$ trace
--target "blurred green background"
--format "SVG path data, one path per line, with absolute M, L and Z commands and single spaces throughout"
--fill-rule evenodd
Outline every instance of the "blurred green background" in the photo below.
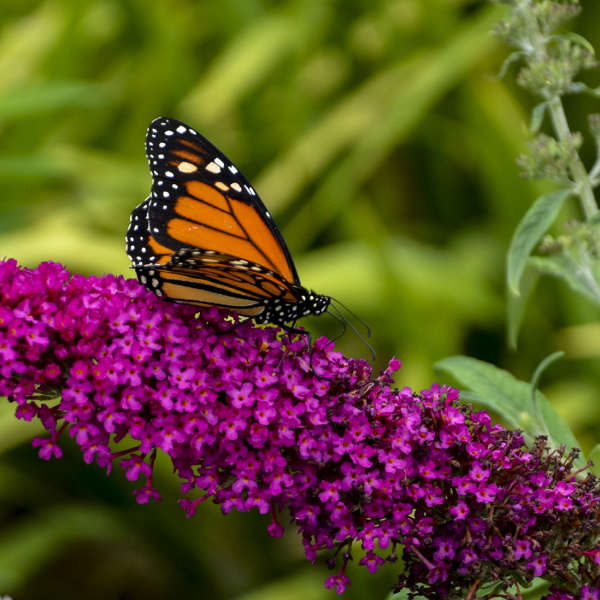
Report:
M 498 5 L 464 0 L 157 0 L 0 0 L 0 253 L 30 267 L 51 259 L 83 274 L 117 273 L 132 278 L 123 244 L 130 211 L 146 197 L 151 185 L 143 147 L 146 125 L 159 114 L 184 120 L 207 136 L 241 167 L 277 218 L 306 286 L 339 298 L 373 327 L 378 369 L 394 354 L 404 362 L 397 383 L 421 388 L 438 379 L 432 365 L 445 356 L 461 353 L 492 362 L 527 380 L 541 359 L 559 348 L 568 355 L 544 376 L 543 389 L 588 449 L 597 439 L 600 410 L 598 399 L 600 339 L 596 308 L 552 280 L 543 280 L 527 311 L 517 351 L 505 344 L 504 256 L 516 224 L 536 196 L 548 186 L 521 180 L 514 160 L 525 149 L 531 99 L 513 85 L 514 69 L 503 82 L 494 78 L 509 51 L 489 34 L 502 11 Z M 267 537 L 266 520 L 255 515 L 222 515 L 208 504 L 190 521 L 175 504 L 178 487 L 163 456 L 155 480 L 165 499 L 160 505 L 136 506 L 129 484 L 118 470 L 110 476 L 83 464 L 77 448 L 66 443 L 66 458 L 48 464 L 38 459 L 29 442 L 37 428 L 14 421 L 12 405 L 0 411 L 0 591 L 20 600 L 56 598 L 119 599 L 199 598 L 249 600 L 334 598 L 335 592 L 323 589 L 325 566 L 308 566 L 293 530 L 280 541 Z M 372 576 L 351 567 L 353 583 L 345 598 L 383 598 L 393 581 L 393 568 Z M 596 0 L 583 0 L 584 15 L 572 27 L 599 46 L 600 6 Z M 598 109 L 598 101 L 575 97 L 566 106 L 574 128 L 585 129 L 585 113 Z M 337 344 L 346 354 L 367 357 L 365 346 L 349 331 Z M 326 317 L 305 321 L 314 334 L 336 335 L 338 325 Z M 594 158 L 591 143 L 583 149 L 588 165 Z M 562 217 L 578 216 L 572 205 Z M 585 79 L 597 87 L 597 72 Z

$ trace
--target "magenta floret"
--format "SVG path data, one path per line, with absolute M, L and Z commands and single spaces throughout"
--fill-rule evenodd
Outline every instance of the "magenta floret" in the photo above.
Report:
M 322 549 L 331 552 L 330 565 L 339 569 L 325 584 L 340 593 L 350 584 L 345 569 L 353 551 L 361 551 L 359 563 L 373 573 L 402 553 L 403 567 L 395 584 L 431 598 L 472 597 L 483 584 L 495 583 L 505 590 L 517 580 L 526 583 L 539 576 L 553 583 L 547 598 L 598 598 L 600 587 L 599 483 L 592 475 L 577 480 L 573 465 L 576 454 L 549 450 L 542 438 L 528 449 L 519 433 L 493 425 L 488 415 L 458 404 L 458 391 L 436 384 L 421 392 L 393 387 L 392 373 L 401 366 L 396 358 L 375 378 L 366 362 L 345 358 L 323 337 L 315 342 L 311 358 L 302 337 L 291 341 L 276 327 L 261 328 L 248 323 L 235 328 L 218 309 L 204 310 L 198 317 L 193 308 L 163 302 L 136 282 L 112 276 L 94 277 L 71 276 L 62 266 L 46 262 L 35 269 L 22 269 L 12 260 L 0 262 L 0 392 L 17 404 L 17 417 L 28 420 L 38 417 L 50 436 L 32 441 L 42 459 L 61 458 L 60 437 L 68 433 L 81 448 L 85 463 L 95 461 L 109 471 L 118 463 L 131 481 L 145 480 L 134 496 L 141 505 L 159 497 L 151 482 L 156 451 L 168 453 L 187 497 L 180 501 L 189 517 L 206 498 L 221 505 L 223 512 L 256 510 L 271 517 L 267 531 L 276 538 L 284 532 L 278 517 L 285 509 L 301 535 L 309 561 Z M 134 447 L 116 452 L 113 445 L 127 436 L 135 441 Z M 47 402 L 60 394 L 60 402 Z

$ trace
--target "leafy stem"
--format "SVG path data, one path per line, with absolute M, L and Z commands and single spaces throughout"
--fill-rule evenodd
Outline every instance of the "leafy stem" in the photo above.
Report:
M 543 165 L 541 161 L 528 171 L 530 175 L 558 180 L 563 174 L 568 177 L 569 184 L 579 197 L 584 218 L 589 222 L 599 211 L 593 192 L 593 182 L 577 151 L 581 138 L 580 134 L 570 131 L 562 101 L 563 95 L 588 90 L 587 86 L 575 80 L 577 73 L 596 64 L 593 55 L 593 49 L 587 40 L 573 33 L 554 34 L 553 30 L 580 10 L 576 1 L 571 4 L 551 1 L 539 2 L 532 0 L 514 0 L 508 3 L 513 5 L 512 13 L 500 32 L 508 42 L 519 49 L 516 55 L 524 58 L 525 66 L 520 72 L 519 83 L 544 99 L 534 112 L 533 129 L 536 133 L 546 110 L 550 118 L 558 145 L 552 146 L 548 138 L 542 139 L 537 149 L 547 150 L 546 159 L 554 158 Z
M 580 198 L 583 213 L 587 222 L 599 213 L 595 199 L 591 183 L 590 178 L 577 152 L 573 152 L 569 165 L 569 169 L 574 182 L 574 190 Z M 559 96 L 556 96 L 548 101 L 548 105 L 553 127 L 559 141 L 565 141 L 569 139 L 571 134 L 564 110 L 562 102 Z

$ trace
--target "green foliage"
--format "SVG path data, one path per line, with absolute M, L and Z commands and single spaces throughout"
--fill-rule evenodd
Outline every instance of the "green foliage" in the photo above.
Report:
M 507 257 L 507 276 L 510 295 L 520 295 L 521 279 L 527 266 L 534 272 L 550 274 L 562 279 L 570 285 L 571 289 L 597 302 L 600 283 L 597 275 L 600 270 L 600 249 L 597 238 L 598 207 L 592 189 L 598 185 L 597 173 L 600 169 L 600 147 L 598 143 L 598 115 L 588 115 L 589 128 L 597 144 L 597 155 L 594 167 L 588 173 L 579 155 L 583 140 L 581 132 L 571 132 L 563 106 L 563 97 L 569 93 L 595 92 L 584 83 L 574 81 L 581 70 L 597 66 L 592 45 L 581 35 L 571 32 L 564 34 L 558 33 L 554 30 L 579 11 L 578 1 L 524 0 L 507 0 L 510 9 L 495 31 L 517 50 L 505 61 L 505 65 L 518 61 L 522 63 L 516 79 L 518 84 L 545 99 L 532 110 L 531 131 L 536 135 L 530 143 L 530 151 L 520 156 L 518 162 L 525 177 L 554 180 L 562 189 L 539 197 L 529 209 L 515 231 Z M 548 258 L 530 256 L 540 238 L 556 219 L 564 201 L 571 193 L 580 200 L 585 225 L 577 228 L 576 234 L 554 244 L 555 256 Z M 522 303 L 517 307 L 514 301 L 507 314 L 520 320 L 522 313 Z M 547 115 L 552 125 L 553 135 L 538 133 Z M 514 344 L 518 327 L 514 319 L 509 325 L 509 338 Z
M 131 276 L 123 242 L 131 209 L 145 198 L 151 185 L 142 145 L 148 122 L 160 114 L 185 120 L 211 139 L 244 170 L 274 214 L 290 246 L 304 284 L 339 298 L 371 325 L 380 368 L 393 353 L 403 361 L 398 383 L 427 387 L 434 378 L 432 365 L 443 356 L 469 354 L 526 377 L 553 348 L 563 326 L 596 319 L 595 304 L 544 277 L 526 309 L 528 266 L 520 280 L 521 296 L 513 297 L 512 340 L 522 323 L 518 355 L 505 348 L 505 257 L 514 229 L 535 199 L 553 189 L 520 177 L 513 161 L 526 147 L 529 102 L 509 80 L 494 80 L 507 53 L 490 33 L 505 8 L 466 0 L 285 1 L 103 0 L 4 0 L 0 14 L 0 248 L 27 266 L 54 259 L 84 274 L 109 272 Z M 293 532 L 283 540 L 270 540 L 262 517 L 220 514 L 208 504 L 189 522 L 174 502 L 170 466 L 164 463 L 157 486 L 165 495 L 163 504 L 137 507 L 122 473 L 106 474 L 84 464 L 73 447 L 60 462 L 41 463 L 28 443 L 33 429 L 3 413 L 0 417 L 0 547 L 0 591 L 20 600 L 54 597 L 95 599 L 188 597 L 235 598 L 297 596 L 334 598 L 334 592 L 319 587 L 327 569 L 306 571 L 301 547 Z M 593 445 L 600 414 L 582 407 L 596 406 L 600 371 L 595 365 L 599 348 L 588 350 L 554 365 L 544 378 L 544 393 Z M 357 574 L 345 598 L 384 597 L 390 578 Z M 561 203 L 563 215 L 573 208 L 557 200 L 542 214 L 544 227 L 536 225 L 520 240 L 516 273 Z M 584 19 L 573 28 L 592 41 L 600 27 L 600 5 L 583 0 Z M 360 341 L 348 332 L 337 344 L 347 354 L 368 356 Z M 545 422 L 557 440 L 568 439 L 557 418 L 541 400 Z M 325 317 L 305 322 L 315 335 L 339 333 Z M 508 392 L 527 405 L 529 385 L 515 379 Z M 592 96 L 573 96 L 570 114 L 583 115 Z M 537 129 L 543 130 L 552 107 L 539 108 Z M 514 419 L 521 419 L 519 408 L 508 403 Z M 589 162 L 590 150 L 583 141 L 582 158 Z M 579 390 L 578 409 L 567 402 Z M 560 268 L 545 255 L 546 270 Z M 568 48 L 586 46 L 571 36 Z
M 589 455 L 589 459 L 593 462 L 593 466 L 591 470 L 596 476 L 600 476 L 600 444 L 597 444 L 592 450 Z
M 571 190 L 559 190 L 539 197 L 528 210 L 516 229 L 508 251 L 507 260 L 507 279 L 510 293 L 519 295 L 519 284 L 529 256 L 547 230 L 556 218 L 565 199 L 571 194 Z
M 563 444 L 568 448 L 578 447 L 577 441 L 567 424 L 561 419 L 545 396 L 536 387 L 537 376 L 531 383 L 518 380 L 508 372 L 488 363 L 464 356 L 456 356 L 443 359 L 436 363 L 436 368 L 452 376 L 459 384 L 461 388 L 469 390 L 461 392 L 461 399 L 486 408 L 500 416 L 510 429 L 521 429 L 531 442 L 536 435 L 547 435 L 550 444 L 555 447 Z M 585 461 L 581 459 L 580 464 L 584 465 Z

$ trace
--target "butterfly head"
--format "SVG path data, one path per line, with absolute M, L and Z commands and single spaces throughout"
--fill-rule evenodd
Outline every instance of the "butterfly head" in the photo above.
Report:
M 326 312 L 331 302 L 331 298 L 329 296 L 318 294 L 311 290 L 308 294 L 308 297 L 304 300 L 308 314 L 319 315 Z
M 265 302 L 265 308 L 263 312 L 254 319 L 257 323 L 271 323 L 286 328 L 288 323 L 293 322 L 303 317 L 311 315 L 319 315 L 325 312 L 329 306 L 331 299 L 329 296 L 317 294 L 300 286 L 294 286 L 293 290 L 296 297 L 294 301 L 290 302 L 280 297 L 272 298 Z
M 328 310 L 331 300 L 329 296 L 319 294 L 311 290 L 306 289 L 301 286 L 296 286 L 296 292 L 297 296 L 296 309 L 297 314 L 296 318 L 312 315 L 320 315 Z

